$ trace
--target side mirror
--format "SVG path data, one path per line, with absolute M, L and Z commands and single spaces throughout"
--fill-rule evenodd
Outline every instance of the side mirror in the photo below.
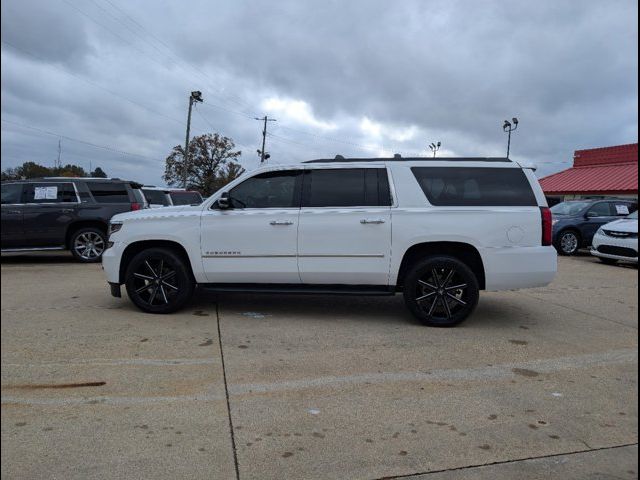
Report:
M 227 192 L 223 192 L 217 201 L 217 204 L 220 209 L 228 209 L 231 207 L 229 193 Z
M 585 218 L 590 219 L 588 218 L 593 218 L 598 217 L 598 216 L 597 212 L 590 211 L 586 213 Z

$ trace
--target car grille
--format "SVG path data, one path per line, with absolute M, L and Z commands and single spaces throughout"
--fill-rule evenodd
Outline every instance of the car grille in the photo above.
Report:
M 597 250 L 601 253 L 618 256 L 631 258 L 635 258 L 638 256 L 638 252 L 636 250 L 629 248 L 615 246 L 605 245 L 600 245 Z
M 638 234 L 637 233 L 629 232 L 623 232 L 608 230 L 603 230 L 606 235 L 611 237 L 618 238 L 638 238 Z

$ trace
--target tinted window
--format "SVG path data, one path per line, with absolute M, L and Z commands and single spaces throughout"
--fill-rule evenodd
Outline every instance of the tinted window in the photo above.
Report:
M 391 206 L 391 200 L 386 169 L 369 168 L 371 169 L 316 169 L 306 172 L 303 206 L 308 207 L 346 207 L 369 206 Z
M 588 210 L 588 215 L 593 216 L 610 216 L 612 215 L 609 202 L 602 202 L 594 205 Z
M 143 192 L 148 203 L 150 204 L 168 206 L 170 205 L 170 201 L 166 192 L 159 190 L 151 190 L 143 189 Z
M 202 198 L 200 194 L 196 192 L 171 192 L 170 194 L 173 205 L 188 205 L 199 204 L 202 202 Z
M 23 187 L 22 184 L 1 184 L 1 204 L 16 204 L 21 203 L 22 191 Z
M 128 192 L 125 184 L 112 182 L 87 182 L 88 187 L 97 203 L 130 203 Z
M 433 167 L 412 167 L 412 171 L 430 203 L 437 206 L 537 206 L 537 201 L 527 178 L 522 170 L 513 168 L 473 168 L 455 167 L 451 168 Z
M 300 204 L 300 187 L 301 171 L 280 171 L 261 174 L 246 180 L 234 188 L 230 192 L 230 204 L 232 208 L 299 208 Z
M 79 202 L 72 183 L 42 183 L 35 183 L 29 184 L 26 194 L 26 203 L 64 203 Z

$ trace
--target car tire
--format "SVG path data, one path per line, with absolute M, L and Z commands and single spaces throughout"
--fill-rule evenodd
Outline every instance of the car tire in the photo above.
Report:
M 72 234 L 69 241 L 69 247 L 72 254 L 76 260 L 85 263 L 93 263 L 101 261 L 101 257 L 107 247 L 107 236 L 104 231 L 96 227 L 89 227 L 79 229 Z
M 602 257 L 598 257 L 601 262 L 608 265 L 616 265 L 618 262 L 618 260 L 614 259 L 606 258 Z
M 439 327 L 452 327 L 462 322 L 473 312 L 477 305 L 479 297 L 479 288 L 478 281 L 474 273 L 466 264 L 454 257 L 448 256 L 431 256 L 420 261 L 412 267 L 405 278 L 404 285 L 404 299 L 407 306 L 414 316 L 428 326 Z
M 186 260 L 174 250 L 165 248 L 149 248 L 135 255 L 129 264 L 125 276 L 125 285 L 127 293 L 132 302 L 141 310 L 148 313 L 164 314 L 178 311 L 191 297 L 195 288 L 195 281 Z
M 557 238 L 555 247 L 559 254 L 564 256 L 568 256 L 575 255 L 580 247 L 581 243 L 581 238 L 578 232 L 571 230 L 564 230 L 559 234 Z

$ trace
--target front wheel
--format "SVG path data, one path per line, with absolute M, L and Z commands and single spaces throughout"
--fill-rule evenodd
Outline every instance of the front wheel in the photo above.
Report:
M 580 246 L 580 239 L 577 233 L 573 231 L 569 230 L 561 233 L 558 238 L 556 245 L 556 248 L 561 255 L 570 256 L 575 254 L 578 250 Z
M 125 278 L 125 285 L 129 297 L 136 306 L 144 312 L 164 314 L 173 312 L 180 309 L 190 298 L 194 291 L 195 283 L 185 260 L 173 250 L 162 248 L 150 248 L 139 253 L 133 258 L 128 267 Z
M 447 256 L 439 256 L 426 258 L 414 266 L 407 275 L 404 285 L 404 298 L 407 306 L 417 319 L 430 326 L 443 327 L 450 327 L 459 324 L 471 314 L 477 305 L 479 297 L 479 286 L 475 275 L 468 266 L 456 258 Z

